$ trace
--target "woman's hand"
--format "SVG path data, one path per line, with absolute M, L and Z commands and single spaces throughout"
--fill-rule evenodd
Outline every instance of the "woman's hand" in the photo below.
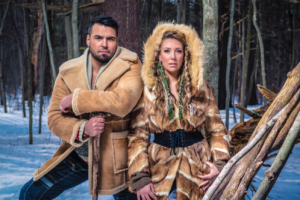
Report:
M 203 186 L 204 186 L 203 190 L 206 191 L 212 184 L 215 180 L 219 174 L 220 173 L 218 169 L 217 169 L 213 163 L 209 162 L 206 163 L 210 166 L 210 173 L 206 175 L 199 175 L 197 176 L 205 181 L 200 184 L 199 183 L 199 188 Z
M 157 200 L 157 197 L 156 199 L 154 188 L 152 183 L 150 183 L 142 187 L 137 189 L 137 196 L 138 200 L 151 200 L 152 197 L 153 200 Z
M 72 101 L 73 95 L 72 93 L 62 98 L 60 105 L 60 110 L 65 113 L 71 112 L 70 111 L 70 110 L 66 108 L 72 107 Z

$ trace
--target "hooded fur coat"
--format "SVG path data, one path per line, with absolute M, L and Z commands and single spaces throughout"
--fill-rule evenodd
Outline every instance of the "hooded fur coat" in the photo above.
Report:
M 169 192 L 176 177 L 177 195 L 177 199 L 183 200 L 188 199 L 197 200 L 202 198 L 204 194 L 203 189 L 197 186 L 204 181 L 196 176 L 201 175 L 208 174 L 210 170 L 206 162 L 211 161 L 215 163 L 218 161 L 225 161 L 229 160 L 229 148 L 226 127 L 223 125 L 214 95 L 213 89 L 207 82 L 203 80 L 204 48 L 202 43 L 194 29 L 185 25 L 176 25 L 169 23 L 161 23 L 155 28 L 152 35 L 148 39 L 144 47 L 145 54 L 142 72 L 142 78 L 145 84 L 143 95 L 133 113 L 131 124 L 131 129 L 128 137 L 129 141 L 128 146 L 128 171 L 130 177 L 139 173 L 149 173 L 158 199 L 167 199 Z M 156 109 L 155 100 L 157 98 L 155 89 L 158 83 L 163 85 L 162 81 L 157 81 L 158 77 L 155 74 L 154 64 L 156 55 L 159 50 L 163 35 L 167 31 L 177 31 L 181 32 L 185 35 L 190 56 L 188 68 L 189 70 L 192 88 L 192 92 L 190 102 L 183 110 L 183 119 L 180 120 L 178 109 L 175 105 L 174 119 L 169 119 L 167 105 L 164 111 Z M 170 154 L 171 149 L 154 143 L 149 143 L 151 133 L 159 134 L 165 131 L 175 131 L 182 128 L 186 131 L 199 131 L 204 130 L 205 139 L 190 146 L 176 149 L 178 155 Z

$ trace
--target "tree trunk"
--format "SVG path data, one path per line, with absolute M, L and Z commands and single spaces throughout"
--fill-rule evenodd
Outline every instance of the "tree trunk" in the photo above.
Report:
M 6 18 L 7 12 L 8 12 L 11 0 L 9 0 L 6 7 L 2 20 L 0 27 L 0 37 L 2 35 L 2 31 L 4 26 L 4 23 Z
M 293 4 L 293 8 L 292 27 L 293 27 L 292 30 L 292 50 L 291 48 L 292 54 L 291 63 L 290 67 L 290 71 L 292 71 L 292 70 L 295 66 L 295 54 L 296 38 L 296 32 L 295 25 L 296 11 L 295 7 L 296 7 L 295 3 Z
M 3 38 L 1 41 L 0 57 L 0 76 L 1 92 L 1 101 L 3 102 L 4 108 L 4 112 L 7 113 L 7 109 L 6 98 L 5 86 L 3 78 L 3 68 L 2 64 L 3 56 L 3 48 L 4 44 L 3 43 Z
M 44 72 L 46 61 L 45 63 L 46 57 L 46 37 L 44 34 L 41 47 L 42 52 L 41 53 L 41 63 L 40 68 L 39 83 L 40 83 L 39 87 L 40 93 L 39 91 L 40 97 L 40 103 L 39 120 L 39 134 L 41 133 L 42 123 L 43 105 L 44 101 L 43 103 L 44 86 Z
M 262 84 L 265 88 L 266 86 L 266 80 L 265 65 L 264 52 L 264 48 L 262 36 L 261 32 L 257 24 L 257 9 L 255 0 L 252 0 L 253 6 L 253 23 L 257 32 L 258 37 L 259 41 L 260 50 L 261 58 L 261 66 Z M 266 104 L 266 100 L 263 96 L 264 104 Z
M 218 44 L 218 1 L 216 0 L 203 0 L 203 38 L 204 46 L 206 47 L 207 55 L 207 61 L 204 66 L 204 78 L 214 89 L 214 94 L 216 98 L 217 103 L 218 105 L 218 81 L 219 77 Z
M 68 60 L 72 59 L 74 58 L 73 47 L 73 39 L 72 32 L 71 19 L 71 15 L 66 15 L 64 16 L 65 24 L 65 28 L 67 43 Z M 65 5 L 69 5 L 69 1 L 67 0 L 65 1 Z
M 252 25 L 252 21 L 253 5 L 251 1 L 249 1 L 248 19 L 247 26 L 247 36 L 246 47 L 245 60 L 244 79 L 244 89 L 245 93 L 243 94 L 246 94 L 247 88 L 248 90 L 247 85 L 248 69 L 249 65 L 250 49 L 251 30 Z M 244 102 L 244 107 L 247 107 L 247 101 L 248 95 L 246 95 L 246 98 Z
M 45 26 L 46 32 L 47 41 L 49 52 L 50 61 L 52 72 L 52 84 L 53 86 L 56 78 L 56 71 L 55 67 L 54 58 L 52 47 L 50 36 L 49 26 L 48 23 L 47 12 L 46 7 L 45 0 L 41 0 L 42 4 L 43 11 L 44 17 Z
M 181 22 L 181 12 L 182 0 L 177 0 L 177 23 L 180 24 Z
M 231 94 L 230 93 L 230 78 L 231 60 L 231 49 L 233 33 L 233 24 L 235 5 L 235 0 L 231 0 L 230 11 L 230 23 L 229 36 L 227 52 L 227 58 L 226 75 L 226 126 L 228 131 L 229 129 L 229 106 Z
M 185 24 L 186 22 L 186 13 L 187 9 L 186 4 L 187 4 L 187 0 L 182 0 L 183 2 L 183 7 L 182 11 L 183 9 L 182 15 L 182 19 L 181 23 Z
M 244 77 L 245 71 L 245 20 L 243 20 L 242 23 L 242 57 L 242 63 L 241 78 L 241 82 L 240 99 L 240 104 L 242 107 L 246 107 L 244 106 L 245 92 L 245 87 L 246 81 Z M 241 5 L 242 13 L 243 18 L 245 15 L 244 1 L 245 0 L 241 1 L 242 7 Z M 240 123 L 243 122 L 244 122 L 244 113 L 241 112 L 240 115 Z
M 73 48 L 74 58 L 76 58 L 80 56 L 79 45 L 78 27 L 78 0 L 73 0 L 72 15 L 72 28 L 73 44 Z
M 103 4 L 104 10 L 104 14 L 108 15 L 112 17 L 118 22 L 119 26 L 119 30 L 118 43 L 119 45 L 128 49 L 134 52 L 137 52 L 138 55 L 141 59 L 141 44 L 140 35 L 139 12 L 139 0 L 128 0 L 124 1 L 114 0 L 109 0 L 111 1 L 107 1 Z
M 32 79 L 33 81 L 32 72 L 32 64 L 31 59 L 33 47 L 32 42 L 31 44 L 32 39 L 29 28 L 30 20 L 29 16 L 26 16 L 26 21 L 27 27 L 27 41 L 29 49 L 27 56 L 27 75 L 28 93 L 28 98 L 29 116 L 29 144 L 33 144 L 33 134 L 32 130 L 33 116 L 33 109 L 32 105 L 33 97 L 32 90 L 33 92 L 33 84 Z
M 34 67 L 33 82 L 35 88 L 37 84 L 38 70 L 38 62 L 39 60 L 38 55 L 41 38 L 44 32 L 44 18 L 42 10 L 38 10 L 37 13 L 37 18 L 38 16 L 37 23 L 37 28 L 36 28 L 34 33 L 33 34 L 33 47 L 31 61 Z

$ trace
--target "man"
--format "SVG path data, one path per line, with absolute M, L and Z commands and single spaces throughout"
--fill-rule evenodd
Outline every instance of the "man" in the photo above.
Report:
M 34 177 L 22 187 L 20 194 L 20 199 L 53 199 L 64 191 L 77 185 L 89 179 L 90 194 L 92 187 L 93 137 L 101 133 L 101 139 L 99 151 L 100 155 L 98 187 L 98 195 L 109 195 L 114 194 L 114 199 L 126 199 L 128 192 L 129 178 L 127 174 L 127 137 L 131 111 L 137 103 L 142 93 L 141 63 L 136 54 L 124 48 L 118 46 L 118 23 L 110 17 L 103 16 L 96 17 L 90 26 L 86 41 L 89 47 L 81 57 L 68 61 L 62 65 L 54 86 L 48 113 L 48 124 L 50 131 L 56 135 L 64 141 L 51 159 L 45 162 L 43 166 L 34 172 Z M 110 114 L 105 119 L 92 117 L 95 111 Z

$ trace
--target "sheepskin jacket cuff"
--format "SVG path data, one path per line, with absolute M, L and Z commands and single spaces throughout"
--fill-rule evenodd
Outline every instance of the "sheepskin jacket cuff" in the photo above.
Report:
M 214 161 L 213 163 L 219 171 L 220 173 L 224 167 L 227 163 L 227 161 L 221 160 L 217 160 L 219 161 Z
M 133 191 L 136 191 L 137 189 L 142 187 L 152 182 L 151 181 L 150 175 L 151 174 L 142 172 L 138 172 L 134 174 L 131 177 L 130 185 Z

